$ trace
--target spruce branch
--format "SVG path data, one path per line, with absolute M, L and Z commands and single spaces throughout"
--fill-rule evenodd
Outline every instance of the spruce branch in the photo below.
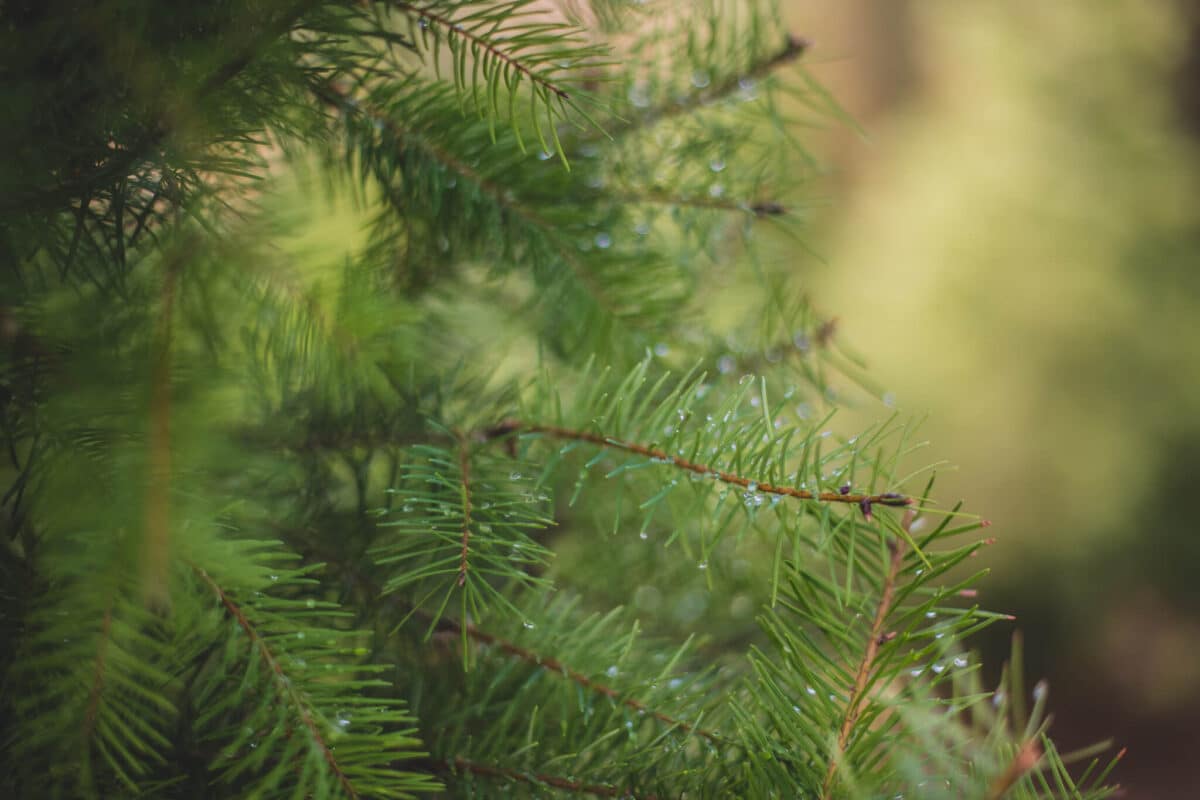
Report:
M 1035 769 L 1043 754 L 1040 743 L 1035 739 L 1029 739 L 1020 748 L 1004 772 L 993 781 L 988 790 L 987 800 L 1001 800 L 1026 774 Z
M 288 703 L 299 716 L 301 721 L 339 784 L 352 799 L 356 800 L 360 796 L 339 763 L 316 722 L 311 711 L 268 644 L 241 608 L 220 585 L 201 567 L 193 562 L 188 564 L 206 586 L 211 589 L 230 616 L 246 634 L 251 648 L 257 650 L 259 657 L 269 673 L 280 698 Z
M 415 18 L 418 23 L 423 20 L 441 28 L 447 38 L 461 38 L 500 63 L 550 92 L 565 100 L 571 97 L 566 90 L 521 61 L 517 56 L 503 50 L 492 41 L 448 16 L 438 13 L 435 9 L 437 5 L 421 6 L 401 0 L 385 0 L 388 4 Z
M 873 505 L 900 507 L 913 505 L 916 499 L 896 493 L 867 494 L 837 491 L 813 491 L 771 484 L 695 462 L 657 448 L 634 442 L 629 442 L 595 433 L 558 426 L 512 420 L 507 420 L 484 431 L 482 435 L 489 439 L 499 438 L 521 432 L 544 435 L 559 439 L 589 443 L 601 447 L 636 454 L 695 474 L 712 476 L 720 482 L 745 488 L 752 486 L 761 493 L 829 503 L 857 504 L 868 518 Z
M 821 798 L 830 798 L 841 754 L 845 752 L 867 697 L 866 690 L 874 674 L 876 657 L 880 647 L 896 637 L 887 635 L 884 629 L 894 603 L 898 579 L 905 556 L 905 541 L 899 537 L 888 541 L 890 556 L 888 569 L 883 581 L 879 599 L 864 649 L 864 653 L 855 673 L 854 684 L 848 695 L 843 719 L 839 729 L 836 749 L 833 753 L 826 771 L 821 794 Z M 915 519 L 915 514 L 910 509 L 900 524 L 907 533 Z
M 593 680 L 577 670 L 563 663 L 557 658 L 535 652 L 495 635 L 482 630 L 470 623 L 460 623 L 445 616 L 437 620 L 439 627 L 456 634 L 464 634 L 471 639 L 485 645 L 492 646 L 526 663 L 545 670 L 551 674 L 563 676 L 591 692 L 604 696 L 629 708 L 652 717 L 668 725 L 703 737 L 714 743 L 722 740 L 715 732 L 700 728 L 659 711 L 651 709 L 641 702 L 631 697 L 624 697 L 618 690 Z M 418 611 L 416 615 L 432 620 L 432 615 Z
M 112 609 L 110 604 L 105 610 L 95 658 L 93 679 L 83 725 L 83 738 L 85 742 L 91 738 L 98 715 L 105 682 L 105 674 L 107 653 L 111 639 L 112 615 Z
M 177 286 L 186 251 L 181 241 L 179 248 L 166 264 L 160 295 L 160 317 L 156 338 L 151 386 L 149 451 L 150 461 L 149 485 L 147 495 L 143 559 L 143 587 L 148 605 L 165 607 L 169 602 L 167 590 L 170 555 L 171 409 L 171 378 L 172 324 L 176 302 Z
M 813 44 L 807 39 L 793 34 L 787 34 L 783 45 L 764 57 L 750 64 L 746 68 L 714 85 L 689 93 L 681 98 L 657 105 L 641 114 L 620 122 L 612 127 L 612 134 L 622 134 L 653 126 L 663 121 L 689 114 L 701 108 L 723 100 L 734 94 L 749 82 L 761 80 L 783 67 L 799 59 Z
M 542 785 L 568 792 L 604 797 L 628 798 L 630 800 L 657 800 L 656 795 L 636 795 L 632 791 L 605 784 L 590 784 L 558 776 L 539 773 L 530 773 L 509 768 L 477 763 L 457 755 L 452 761 L 443 762 L 444 767 L 466 772 L 483 777 L 501 779 L 536 785 Z
M 662 192 L 651 191 L 643 193 L 632 192 L 617 195 L 615 199 L 625 203 L 636 204 L 648 204 L 721 211 L 749 213 L 760 219 L 770 217 L 781 216 L 788 213 L 788 208 L 779 202 L 771 200 L 753 201 L 724 199 L 712 197 L 692 196 L 675 196 Z
M 460 587 L 465 585 L 467 579 L 468 559 L 470 544 L 472 520 L 469 441 L 461 432 L 457 432 L 458 442 L 458 455 L 461 487 L 462 505 L 462 541 L 458 581 Z
M 521 202 L 513 191 L 502 187 L 485 177 L 461 159 L 428 137 L 405 127 L 392 116 L 364 100 L 357 99 L 349 91 L 331 82 L 313 87 L 313 92 L 349 116 L 362 115 L 373 126 L 387 131 L 397 143 L 417 147 L 462 178 L 472 183 L 498 207 L 503 209 L 522 224 L 526 231 L 549 243 L 562 263 L 607 315 L 614 317 L 626 316 L 609 301 L 604 287 L 591 273 L 587 266 L 563 239 L 554 225 L 531 207 Z M 386 192 L 390 182 L 385 174 L 377 172 L 376 176 Z M 398 212 L 406 211 L 388 191 L 387 197 Z

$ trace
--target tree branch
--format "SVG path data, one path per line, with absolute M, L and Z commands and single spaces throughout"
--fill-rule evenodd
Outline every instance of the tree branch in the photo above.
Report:
M 98 643 L 95 661 L 93 682 L 89 695 L 89 700 L 83 726 L 83 737 L 85 741 L 90 739 L 95 726 L 105 682 L 104 677 L 106 665 L 106 655 L 111 636 L 112 610 L 110 605 L 105 610 L 102 626 L 100 643 Z
M 466 29 L 463 25 L 448 17 L 439 14 L 430 9 L 420 8 L 413 4 L 402 0 L 388 0 L 389 3 L 409 15 L 416 15 L 420 18 L 436 24 L 445 29 L 448 37 L 457 37 L 468 41 L 498 61 L 563 99 L 569 99 L 569 93 L 549 80 L 533 71 L 514 56 L 501 50 L 487 39 Z
M 750 65 L 748 69 L 708 88 L 688 94 L 680 102 L 672 102 L 654 107 L 643 114 L 613 126 L 612 134 L 623 133 L 654 125 L 661 121 L 690 113 L 700 107 L 714 103 L 735 93 L 747 81 L 756 81 L 764 78 L 777 69 L 795 61 L 811 47 L 811 41 L 793 34 L 788 34 L 782 47 L 764 59 Z
M 636 443 L 623 441 L 593 433 L 556 426 L 508 420 L 483 432 L 485 438 L 492 439 L 519 432 L 544 434 L 555 438 L 586 442 L 605 448 L 625 451 L 670 464 L 680 469 L 703 475 L 711 475 L 721 482 L 746 488 L 754 485 L 755 491 L 805 500 L 856 504 L 868 514 L 872 505 L 907 506 L 914 504 L 914 499 L 897 493 L 870 494 L 833 492 L 816 492 L 762 482 L 672 455 L 663 450 Z
M 204 569 L 189 561 L 188 563 L 206 585 L 210 587 L 231 616 L 247 635 L 252 647 L 256 647 L 263 662 L 274 677 L 274 682 L 278 690 L 298 712 L 302 722 L 309 732 L 341 786 L 352 800 L 357 800 L 359 795 L 338 763 L 306 704 L 302 700 L 297 690 L 270 649 L 242 610 Z
M 645 193 L 629 193 L 616 195 L 613 199 L 632 204 L 648 204 L 722 211 L 751 213 L 758 218 L 781 216 L 788 212 L 788 208 L 776 201 L 758 201 L 754 202 L 707 197 L 677 197 L 659 192 L 652 191 Z
M 551 775 L 524 772 L 502 767 L 472 762 L 461 756 L 457 756 L 451 761 L 442 762 L 443 769 L 471 773 L 482 777 L 507 779 L 530 784 L 540 784 L 570 792 L 588 794 L 601 797 L 618 797 L 633 800 L 656 800 L 656 795 L 635 795 L 631 791 L 604 784 L 589 784 Z
M 897 537 L 889 542 L 890 558 L 880 597 L 868 636 L 863 657 L 857 669 L 853 688 L 850 692 L 842 723 L 839 730 L 836 750 L 832 753 L 826 773 L 821 794 L 822 798 L 830 798 L 840 758 L 845 751 L 863 707 L 867 687 L 872 677 L 876 659 L 880 646 L 891 640 L 884 630 L 887 619 L 892 609 L 898 576 L 902 566 L 905 553 L 905 542 Z M 916 517 L 911 510 L 905 514 L 902 525 L 907 532 Z
M 513 192 L 502 188 L 482 175 L 463 161 L 420 134 L 404 128 L 388 115 L 358 100 L 332 82 L 310 88 L 319 97 L 339 109 L 343 114 L 362 113 L 373 123 L 377 123 L 399 141 L 411 143 L 462 177 L 472 182 L 497 205 L 545 238 L 558 254 L 561 260 L 600 307 L 614 318 L 621 316 L 608 300 L 602 286 L 588 270 L 585 263 L 564 243 L 552 224 L 535 211 L 519 201 Z M 377 176 L 386 192 L 388 182 L 381 175 Z
M 471 533 L 471 517 L 472 509 L 470 485 L 470 475 L 469 442 L 466 436 L 458 432 L 458 458 L 459 462 L 463 511 L 460 563 L 458 575 L 458 586 L 465 585 L 467 577 L 469 548 Z
M 703 737 L 713 742 L 721 742 L 721 737 L 714 732 L 696 727 L 688 723 L 652 709 L 635 699 L 622 696 L 616 689 L 594 681 L 582 673 L 567 666 L 555 658 L 539 654 L 479 629 L 470 623 L 464 625 L 442 616 L 437 623 L 440 627 L 458 634 L 465 632 L 468 637 L 480 643 L 492 646 L 531 665 L 544 669 L 552 674 L 561 675 L 591 691 L 609 698 L 629 708 L 652 717 L 666 724 Z M 428 613 L 417 610 L 417 615 L 428 618 Z
M 987 796 L 988 800 L 1001 800 L 1016 783 L 1027 773 L 1035 768 L 1042 755 L 1042 749 L 1036 739 L 1029 739 L 1019 750 L 1006 770 L 994 780 L 989 788 Z

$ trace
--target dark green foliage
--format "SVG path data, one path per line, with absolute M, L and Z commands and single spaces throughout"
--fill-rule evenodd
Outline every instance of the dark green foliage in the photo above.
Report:
M 968 602 L 978 518 L 937 508 L 909 426 L 894 417 L 849 438 L 831 428 L 835 382 L 871 386 L 800 292 L 794 256 L 762 243 L 764 231 L 794 235 L 796 185 L 813 167 L 789 121 L 827 117 L 837 109 L 796 63 L 808 45 L 783 30 L 769 4 L 703 0 L 683 11 L 628 3 L 250 1 L 175 4 L 113 0 L 91 4 L 17 2 L 0 6 L 0 74 L 4 75 L 0 239 L 0 670 L 0 793 L 7 797 L 268 797 L 559 796 L 657 797 L 1106 796 L 1099 765 L 1076 787 L 1045 734 L 1044 691 L 1027 715 L 1019 675 L 985 691 L 965 637 L 999 617 Z M 366 227 L 325 225 L 310 198 Z

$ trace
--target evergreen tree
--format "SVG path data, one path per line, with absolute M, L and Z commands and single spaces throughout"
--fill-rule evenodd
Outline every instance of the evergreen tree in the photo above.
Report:
M 949 797 L 1103 797 L 1111 761 L 1083 752 L 1070 770 L 1047 736 L 1044 687 L 1027 708 L 1016 655 L 998 690 L 986 689 L 965 637 L 1002 616 L 975 606 L 968 560 L 983 544 L 980 519 L 936 504 L 911 426 L 894 417 L 851 438 L 830 433 L 834 381 L 871 387 L 857 363 L 798 291 L 796 188 L 815 168 L 795 131 L 837 110 L 802 68 L 806 41 L 786 33 L 770 3 L 699 0 L 686 6 L 605 0 L 557 5 L 529 0 L 212 0 L 205 2 L 10 0 L 1 5 L 0 432 L 2 443 L 0 790 L 5 797 Z M 314 220 L 295 197 L 318 192 L 370 219 L 369 234 L 334 259 L 305 245 Z

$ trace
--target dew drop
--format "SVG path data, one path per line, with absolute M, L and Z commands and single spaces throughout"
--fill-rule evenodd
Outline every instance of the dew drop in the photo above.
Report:
M 706 88 L 710 83 L 710 77 L 707 72 L 698 70 L 693 72 L 691 78 L 691 82 L 694 87 L 700 89 Z
M 510 479 L 514 481 L 519 480 L 523 477 L 520 472 L 515 472 L 515 471 L 509 474 Z
M 546 161 L 554 157 L 554 152 L 543 150 L 537 154 L 538 160 Z
M 715 183 L 710 186 L 708 193 L 712 198 L 721 198 L 724 194 L 725 190 L 722 184 L 718 183 Z
M 608 667 L 605 673 L 608 677 L 612 678 L 616 677 L 619 673 L 619 668 L 615 665 L 611 665 L 613 666 Z
M 522 622 L 522 624 L 525 629 L 535 629 L 535 624 L 527 620 Z
M 654 353 L 660 357 L 664 357 L 669 354 L 670 350 L 668 345 L 664 343 L 657 343 L 654 348 Z
M 650 104 L 650 99 L 647 86 L 644 82 L 636 82 L 629 87 L 628 94 L 628 98 L 631 104 L 639 108 L 647 108 Z
M 648 540 L 649 536 L 647 531 L 643 531 L 639 533 L 639 538 L 643 540 Z
M 708 562 L 706 561 L 702 561 L 698 563 L 698 569 L 702 570 L 706 570 L 708 567 Z
M 961 656 L 953 658 L 953 665 L 957 668 L 962 668 L 967 666 L 969 662 L 967 658 Z
M 712 172 L 718 173 L 724 170 L 726 166 L 725 161 L 719 158 L 714 158 L 709 165 Z
M 936 663 L 931 666 L 932 671 L 936 674 L 940 674 L 945 671 L 946 668 L 944 664 Z
M 316 607 L 316 603 L 314 599 L 308 599 L 306 602 L 306 607 L 311 609 Z
M 612 237 L 607 233 L 601 232 L 595 235 L 594 241 L 596 246 L 601 249 L 608 249 L 612 244 Z

